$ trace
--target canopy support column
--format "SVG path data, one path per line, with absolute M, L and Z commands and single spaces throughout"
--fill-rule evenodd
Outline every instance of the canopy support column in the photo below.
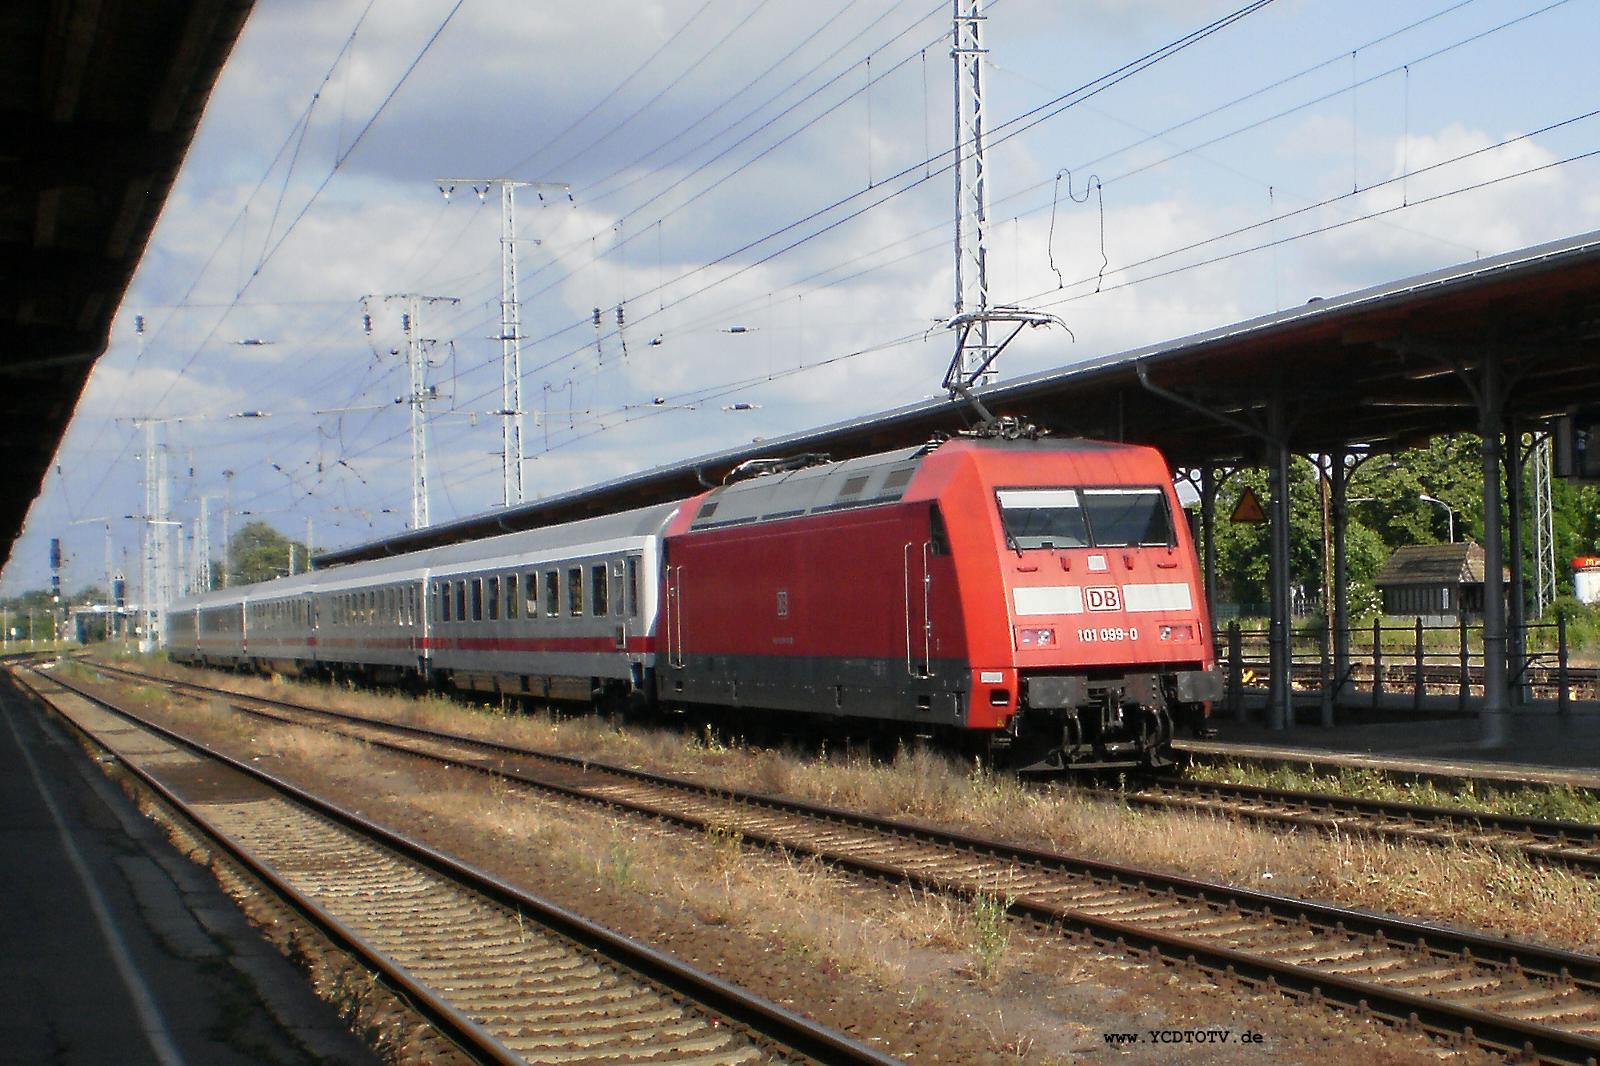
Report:
M 1523 533 L 1525 500 L 1524 465 L 1520 429 L 1516 419 L 1508 417 L 1506 423 L 1504 463 L 1505 467 L 1510 571 L 1508 606 L 1508 670 L 1515 683 L 1509 685 L 1509 702 L 1518 705 L 1525 703 L 1529 692 L 1526 678 L 1522 673 L 1526 643 L 1526 595 L 1524 537 Z
M 1333 658 L 1332 697 L 1336 704 L 1348 677 L 1350 664 L 1349 637 L 1348 508 L 1349 469 L 1346 449 L 1339 448 L 1330 453 L 1328 469 L 1332 534 L 1333 573 L 1332 582 L 1332 652 Z
M 1506 611 L 1501 506 L 1501 434 L 1504 427 L 1504 395 L 1500 351 L 1491 344 L 1482 351 L 1477 396 L 1481 449 L 1483 497 L 1485 570 L 1484 577 L 1484 698 L 1480 716 L 1480 744 L 1486 747 L 1500 746 L 1505 740 L 1505 715 L 1508 709 L 1506 666 L 1507 662 Z
M 1290 685 L 1290 591 L 1289 556 L 1290 552 L 1289 457 L 1281 393 L 1275 394 L 1268 409 L 1268 459 L 1270 466 L 1269 569 L 1271 619 L 1269 624 L 1270 678 L 1266 723 L 1271 730 L 1280 731 L 1292 723 L 1292 703 Z

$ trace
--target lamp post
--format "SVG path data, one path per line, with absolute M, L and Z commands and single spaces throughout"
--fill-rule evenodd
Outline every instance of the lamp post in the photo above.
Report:
M 1421 493 L 1418 498 L 1422 501 L 1439 505 L 1447 511 L 1448 519 L 1448 540 L 1454 544 L 1454 536 L 1455 510 L 1449 504 L 1442 500 L 1425 493 Z

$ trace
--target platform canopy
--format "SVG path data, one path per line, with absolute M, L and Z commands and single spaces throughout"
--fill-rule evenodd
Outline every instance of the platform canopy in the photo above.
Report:
M 6 134 L 0 146 L 0 380 L 0 539 L 6 561 L 95 362 L 107 347 L 110 325 L 197 128 L 205 103 L 252 7 L 252 0 L 142 0 L 136 3 L 89 0 L 23 0 L 0 5 L 0 119 Z
M 1176 467 L 1257 460 L 1270 429 L 1302 455 L 1358 446 L 1385 452 L 1420 444 L 1435 435 L 1478 429 L 1477 374 L 1485 353 L 1494 352 L 1507 416 L 1531 423 L 1581 403 L 1600 402 L 1600 233 L 1591 233 L 1332 298 L 1195 335 L 1031 375 L 984 391 L 978 397 L 994 414 L 1014 414 L 1063 434 L 1145 443 L 1159 447 Z M 337 564 L 689 496 L 719 482 L 735 465 L 752 458 L 818 451 L 840 459 L 917 443 L 961 428 L 973 417 L 970 404 L 933 400 L 652 469 L 596 486 L 322 555 L 318 565 Z M 1276 402 L 1278 425 L 1269 428 L 1269 410 Z

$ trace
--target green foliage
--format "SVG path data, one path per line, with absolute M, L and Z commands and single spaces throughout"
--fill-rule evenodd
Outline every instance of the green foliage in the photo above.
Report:
M 6 600 L 0 600 L 0 615 L 9 630 L 7 638 L 11 640 L 40 642 L 53 640 L 55 620 L 64 615 L 63 606 L 56 603 L 48 589 L 35 589 Z
M 1347 553 L 1352 618 L 1370 617 L 1380 607 L 1373 580 L 1393 551 L 1401 546 L 1444 542 L 1451 532 L 1449 514 L 1443 506 L 1420 499 L 1424 494 L 1441 500 L 1453 510 L 1455 539 L 1483 541 L 1482 477 L 1479 438 L 1469 433 L 1435 438 L 1425 446 L 1365 460 L 1352 474 L 1348 487 Z M 1219 485 L 1216 509 L 1217 575 L 1220 599 L 1264 611 L 1268 596 L 1269 526 L 1231 523 L 1228 519 L 1246 486 L 1254 490 L 1264 506 L 1271 506 L 1267 470 L 1252 468 L 1237 472 Z M 1296 456 L 1291 464 L 1289 485 L 1291 518 L 1290 583 L 1316 599 L 1323 593 L 1322 510 L 1318 473 L 1308 460 Z M 1559 589 L 1571 593 L 1570 558 L 1600 550 L 1600 489 L 1557 480 L 1551 491 Z M 1533 506 L 1525 507 L 1524 543 L 1531 552 Z M 1509 553 L 1510 536 L 1502 538 Z
M 972 951 L 975 973 L 981 981 L 987 983 L 997 977 L 1003 964 L 1010 943 L 1009 911 L 1014 901 L 1013 897 L 996 893 L 978 891 L 972 897 L 970 911 L 972 927 Z
M 1572 650 L 1586 650 L 1600 645 L 1600 605 L 1584 604 L 1568 594 L 1556 598 L 1546 608 L 1540 622 L 1544 624 L 1529 631 L 1529 646 L 1532 650 L 1555 651 L 1559 643 L 1558 631 L 1555 627 L 1558 619 L 1565 620 L 1567 647 Z
M 230 585 L 250 584 L 286 575 L 289 571 L 290 550 L 294 552 L 296 572 L 303 572 L 306 566 L 307 551 L 304 544 L 292 541 L 266 522 L 258 520 L 248 523 L 232 536 L 232 568 L 230 574 Z

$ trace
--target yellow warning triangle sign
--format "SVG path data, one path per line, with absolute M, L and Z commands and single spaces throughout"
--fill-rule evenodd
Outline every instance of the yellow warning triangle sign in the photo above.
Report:
M 1265 522 L 1266 518 L 1263 508 L 1253 489 L 1246 487 L 1243 491 L 1230 517 L 1230 521 L 1234 523 L 1257 524 Z

